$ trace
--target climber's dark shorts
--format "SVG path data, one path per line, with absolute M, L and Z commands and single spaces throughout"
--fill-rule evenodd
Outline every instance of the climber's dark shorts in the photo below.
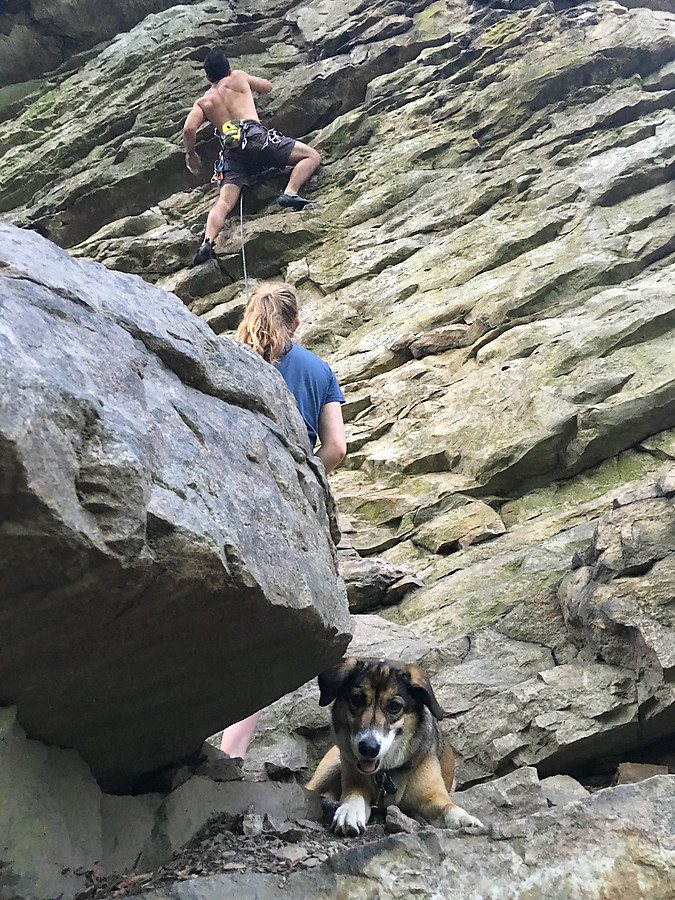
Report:
M 234 184 L 242 187 L 250 185 L 257 175 L 267 168 L 284 168 L 288 163 L 288 159 L 296 143 L 294 139 L 287 137 L 273 129 L 268 129 L 256 121 L 245 121 L 245 146 L 234 149 L 221 148 L 219 157 L 215 164 L 213 180 L 221 187 L 226 184 Z

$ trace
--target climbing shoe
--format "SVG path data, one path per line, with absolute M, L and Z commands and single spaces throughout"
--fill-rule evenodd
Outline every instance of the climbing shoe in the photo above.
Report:
M 312 207 L 316 206 L 312 201 L 305 199 L 294 193 L 282 193 L 279 197 L 277 202 L 281 208 L 290 208 L 296 210 L 301 210 L 308 206 Z
M 194 257 L 192 265 L 195 266 L 199 265 L 210 259 L 215 258 L 215 253 L 212 242 L 209 240 L 205 240 L 203 244 L 198 249 Z

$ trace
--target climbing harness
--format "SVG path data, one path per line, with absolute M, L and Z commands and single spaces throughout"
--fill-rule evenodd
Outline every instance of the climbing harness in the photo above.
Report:
M 224 175 L 224 161 L 222 151 L 219 158 L 214 165 L 214 171 L 211 179 L 211 183 L 214 183 L 221 187 Z
M 275 145 L 281 143 L 282 136 L 277 130 L 273 129 L 268 129 L 265 141 L 261 148 L 261 152 L 266 149 L 269 144 Z
M 242 148 L 246 145 L 245 128 L 243 121 L 229 121 L 224 124 L 220 130 L 220 134 L 223 146 L 227 149 L 231 149 Z
M 214 133 L 220 145 L 219 156 L 214 165 L 214 171 L 211 179 L 211 183 L 215 183 L 220 187 L 222 185 L 225 168 L 225 152 L 234 149 L 245 149 L 247 142 L 246 131 L 249 123 L 244 120 L 235 120 L 226 122 L 220 129 L 215 127 Z
M 211 182 L 222 186 L 225 168 L 225 153 L 230 150 L 244 150 L 248 144 L 247 133 L 248 125 L 260 123 L 244 120 L 234 120 L 226 122 L 221 128 L 213 129 L 220 146 L 219 156 L 215 164 Z M 280 144 L 283 136 L 276 129 L 266 129 L 265 141 L 258 152 L 262 152 L 270 145 Z

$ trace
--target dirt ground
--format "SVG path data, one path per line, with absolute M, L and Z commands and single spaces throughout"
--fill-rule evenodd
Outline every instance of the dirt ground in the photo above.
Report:
M 113 897 L 117 900 L 141 896 L 149 890 L 170 885 L 181 880 L 220 873 L 249 872 L 284 874 L 294 870 L 310 868 L 321 864 L 331 855 L 357 845 L 383 838 L 385 831 L 382 822 L 371 823 L 363 836 L 346 838 L 334 836 L 327 825 L 308 820 L 276 822 L 267 816 L 251 815 L 233 817 L 225 814 L 212 818 L 182 850 L 175 853 L 172 861 L 153 872 L 132 875 L 107 877 L 96 870 L 88 873 L 88 886 L 75 900 L 102 900 Z

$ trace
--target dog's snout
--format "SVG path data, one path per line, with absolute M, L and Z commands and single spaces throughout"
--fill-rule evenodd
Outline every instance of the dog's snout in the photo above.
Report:
M 380 744 L 378 740 L 372 736 L 369 736 L 364 738 L 359 742 L 358 747 L 359 752 L 362 758 L 367 759 L 373 759 L 378 755 L 380 748 Z

